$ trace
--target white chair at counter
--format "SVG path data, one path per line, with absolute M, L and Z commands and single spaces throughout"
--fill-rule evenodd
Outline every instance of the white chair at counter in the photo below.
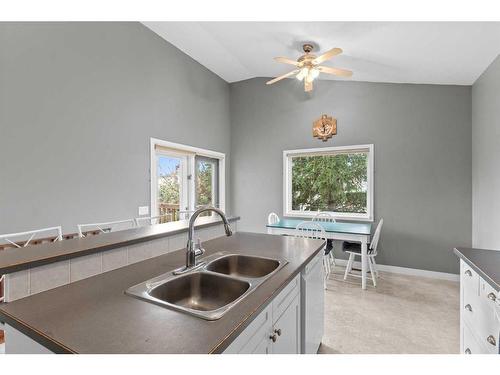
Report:
M 162 215 L 147 217 L 139 217 L 134 219 L 135 223 L 136 226 L 139 227 L 143 226 L 152 225 L 170 222 L 172 218 L 172 214 L 164 214 L 166 215 Z
M 85 237 L 84 232 L 94 230 L 104 233 L 112 232 L 122 230 L 133 228 L 137 225 L 134 219 L 123 220 L 106 222 L 94 223 L 82 224 L 78 224 L 78 234 L 81 238 Z
M 60 226 L 52 227 L 22 232 L 0 235 L 0 245 L 7 245 L 13 248 L 24 248 L 35 242 L 50 242 L 61 241 L 63 238 L 61 225 Z M 5 276 L 1 274 L 0 281 L 0 302 L 3 302 L 5 298 L 4 287 Z
M 279 216 L 276 213 L 272 212 L 268 215 L 268 224 L 275 224 L 279 222 L 280 220 Z
M 330 222 L 335 223 L 336 221 L 334 217 L 330 214 L 326 212 L 320 212 L 314 217 L 313 217 L 312 221 L 321 222 Z M 328 250 L 328 255 L 330 263 L 330 268 L 332 265 L 335 266 L 335 260 L 333 250 L 334 250 L 333 245 L 333 240 L 329 240 L 327 240 L 327 244 L 325 249 L 328 249 L 328 242 L 330 241 L 330 242 L 332 246 L 330 250 L 329 252 Z
M 367 256 L 367 260 L 371 275 L 372 279 L 373 285 L 376 286 L 376 279 L 378 276 L 378 271 L 376 267 L 375 256 L 376 258 L 378 244 L 384 220 L 380 219 L 372 239 L 368 248 Z M 359 277 L 359 276 L 351 273 L 354 261 L 356 256 L 361 257 L 361 245 L 358 243 L 353 243 L 344 241 L 343 246 L 343 251 L 349 254 L 349 259 L 346 268 L 344 276 L 344 280 L 346 280 L 348 275 Z
M 295 232 L 295 237 L 304 238 L 319 239 L 324 240 L 326 237 L 325 231 L 321 225 L 315 222 L 309 221 L 303 221 L 297 225 Z M 330 272 L 330 263 L 328 255 L 323 255 L 323 265 L 325 273 L 324 278 L 324 287 L 326 290 L 326 280 L 328 279 Z

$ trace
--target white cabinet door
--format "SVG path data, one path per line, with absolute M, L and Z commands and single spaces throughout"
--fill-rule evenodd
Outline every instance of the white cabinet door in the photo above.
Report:
M 274 324 L 272 336 L 275 335 L 276 340 L 272 345 L 272 350 L 273 354 L 300 354 L 300 349 L 301 345 L 300 334 L 301 329 L 300 324 L 300 295 L 297 295 L 292 302 Z
M 249 325 L 230 345 L 224 352 L 227 354 L 269 354 L 271 351 L 271 346 L 272 342 L 270 338 L 270 333 L 272 330 L 272 306 L 268 305 Z

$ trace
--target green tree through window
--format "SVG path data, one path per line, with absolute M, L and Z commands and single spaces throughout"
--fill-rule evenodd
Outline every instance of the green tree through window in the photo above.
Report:
M 292 210 L 303 211 L 326 211 L 348 213 L 367 213 L 367 165 L 368 155 L 364 153 L 347 153 L 345 154 L 292 157 Z

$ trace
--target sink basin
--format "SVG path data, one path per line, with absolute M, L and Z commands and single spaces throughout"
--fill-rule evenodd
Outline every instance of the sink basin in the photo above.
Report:
M 250 286 L 248 282 L 240 280 L 202 272 L 196 272 L 173 279 L 153 288 L 149 293 L 150 296 L 164 302 L 186 309 L 190 309 L 200 311 L 211 311 L 219 309 L 233 302 L 243 295 L 248 290 Z
M 220 318 L 239 302 L 280 269 L 289 263 L 285 260 L 279 260 L 260 257 L 218 252 L 201 259 L 198 267 L 187 273 L 180 275 L 175 274 L 171 271 L 128 288 L 124 294 L 155 304 L 208 320 L 216 320 Z
M 270 274 L 280 266 L 280 262 L 278 260 L 253 256 L 239 255 L 228 255 L 219 258 L 209 263 L 205 268 L 209 271 L 224 274 L 235 277 L 254 278 L 260 278 Z

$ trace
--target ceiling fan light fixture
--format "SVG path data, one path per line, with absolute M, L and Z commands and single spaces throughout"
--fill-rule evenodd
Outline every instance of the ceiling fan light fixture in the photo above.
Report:
M 316 79 L 319 75 L 320 73 L 319 69 L 315 68 L 311 68 L 310 71 L 310 77 L 311 75 L 312 79 Z
M 304 55 L 300 56 L 296 61 L 285 57 L 275 57 L 275 61 L 295 66 L 297 69 L 272 79 L 266 82 L 267 85 L 270 85 L 289 77 L 295 75 L 299 81 L 304 81 L 304 90 L 309 93 L 313 88 L 313 81 L 322 73 L 344 77 L 348 77 L 352 76 L 352 71 L 320 65 L 324 62 L 342 53 L 342 49 L 338 48 L 334 48 L 326 52 L 319 56 L 312 55 L 313 45 L 308 43 L 303 45 Z
M 305 67 L 300 70 L 301 71 L 297 74 L 296 78 L 300 81 L 301 81 L 308 76 L 309 72 L 308 68 L 306 67 Z

